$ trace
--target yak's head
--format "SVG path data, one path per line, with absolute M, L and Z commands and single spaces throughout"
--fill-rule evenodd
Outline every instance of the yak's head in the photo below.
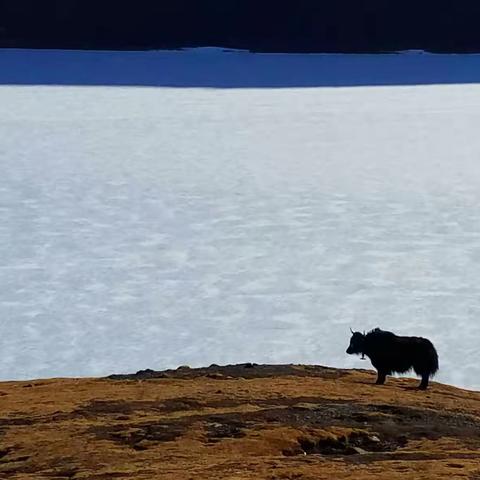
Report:
M 365 341 L 365 334 L 360 332 L 354 332 L 350 329 L 352 334 L 349 346 L 346 351 L 347 354 L 363 354 L 364 347 Z

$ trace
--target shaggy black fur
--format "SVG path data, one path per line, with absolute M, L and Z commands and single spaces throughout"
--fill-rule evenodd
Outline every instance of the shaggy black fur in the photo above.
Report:
M 427 338 L 417 337 L 398 336 L 393 333 L 376 328 L 366 334 L 359 332 L 353 332 L 348 349 L 346 350 L 346 354 L 360 354 L 368 356 L 378 373 L 376 384 L 383 385 L 387 375 L 394 373 L 405 373 L 412 369 L 422 378 L 419 389 L 426 389 L 430 378 L 436 373 L 439 367 L 437 350 Z

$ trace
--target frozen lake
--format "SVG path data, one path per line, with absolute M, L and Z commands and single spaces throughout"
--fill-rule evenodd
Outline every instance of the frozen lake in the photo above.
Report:
M 351 327 L 363 331 L 379 326 L 401 334 L 428 336 L 441 355 L 438 381 L 480 389 L 480 163 L 480 84 L 474 80 L 480 71 L 480 57 L 394 56 L 397 63 L 432 59 L 446 70 L 465 59 L 470 80 L 406 85 L 387 84 L 334 87 L 326 85 L 302 86 L 298 80 L 261 88 L 200 88 L 189 86 L 100 86 L 67 72 L 61 82 L 20 81 L 25 71 L 12 72 L 27 53 L 10 52 L 7 58 L 0 55 L 0 301 L 0 379 L 101 375 L 139 370 L 240 362 L 275 363 L 312 363 L 340 367 L 370 368 L 370 364 L 345 354 Z M 253 54 L 208 52 L 216 76 L 234 66 L 247 77 L 244 68 Z M 328 61 L 360 68 L 363 56 L 302 56 L 303 79 L 321 63 L 328 71 Z M 151 53 L 160 72 L 164 61 L 180 69 L 189 67 L 192 53 L 170 52 L 164 55 Z M 369 68 L 384 71 L 392 56 L 363 57 Z M 29 52 L 48 72 L 48 54 Z M 278 64 L 292 60 L 286 56 L 273 56 Z M 64 52 L 74 64 L 76 53 Z

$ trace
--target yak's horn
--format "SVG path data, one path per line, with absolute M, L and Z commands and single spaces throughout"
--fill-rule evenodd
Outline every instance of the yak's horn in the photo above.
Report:
M 350 330 L 353 335 L 354 332 L 350 326 Z

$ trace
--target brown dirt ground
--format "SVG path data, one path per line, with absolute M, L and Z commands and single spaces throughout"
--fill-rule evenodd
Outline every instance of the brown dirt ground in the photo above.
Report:
M 232 366 L 192 369 L 185 367 L 164 372 L 144 371 L 131 375 L 116 375 L 103 379 L 60 379 L 0 383 L 0 479 L 101 480 L 120 479 L 161 480 L 283 480 L 358 479 L 480 479 L 480 394 L 436 383 L 427 392 L 415 390 L 418 380 L 388 378 L 386 386 L 374 386 L 374 372 L 338 370 L 317 366 L 244 364 Z

